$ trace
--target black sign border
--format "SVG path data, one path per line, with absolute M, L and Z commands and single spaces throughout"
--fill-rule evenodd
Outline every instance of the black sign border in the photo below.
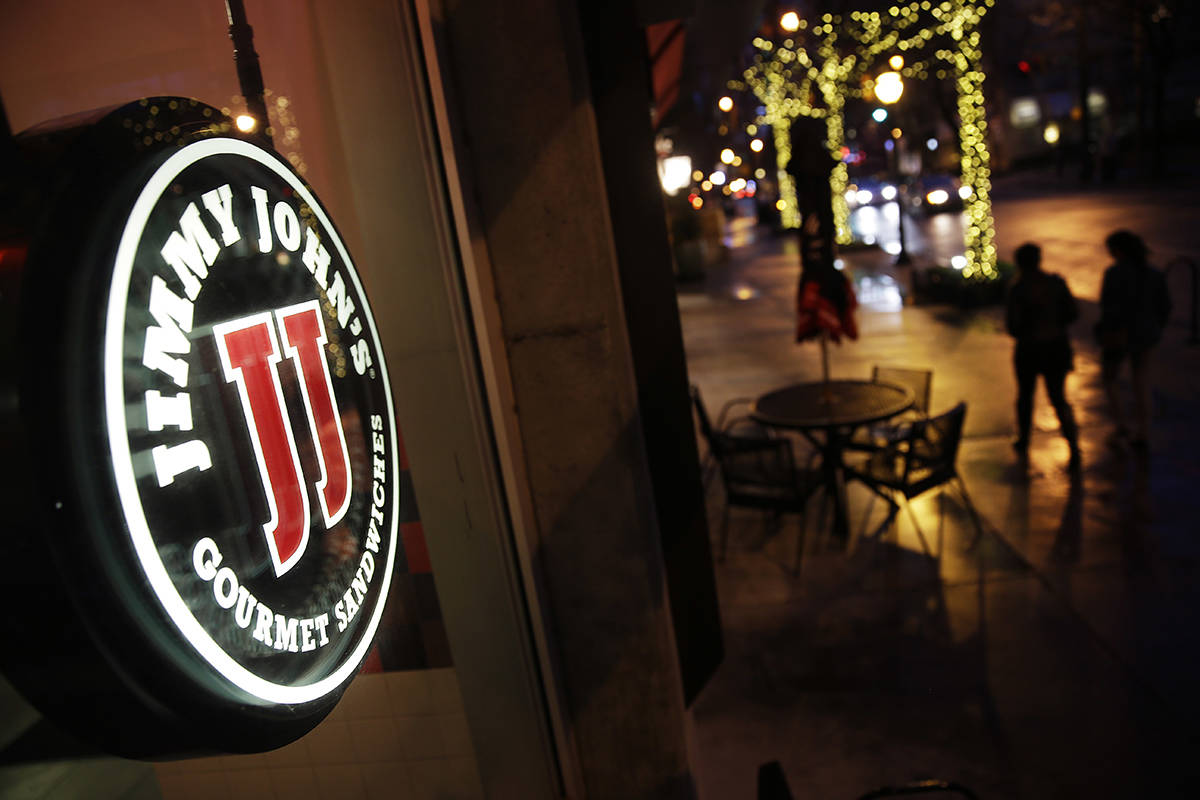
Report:
M 131 757 L 150 758 L 218 752 L 256 752 L 280 746 L 306 733 L 330 712 L 360 665 L 356 662 L 337 686 L 320 696 L 292 703 L 266 701 L 214 674 L 194 648 L 180 636 L 143 575 L 127 531 L 111 465 L 103 399 L 103 358 L 108 290 L 123 222 L 146 182 L 180 147 L 216 137 L 240 139 L 230 118 L 196 100 L 161 97 L 131 103 L 87 124 L 24 137 L 22 144 L 32 174 L 40 176 L 43 211 L 32 230 L 19 298 L 21 346 L 10 358 L 16 374 L 20 422 L 5 444 L 6 459 L 25 466 L 11 471 L 4 489 L 22 533 L 3 548 L 15 571 L 0 588 L 0 601 L 7 604 L 2 625 L 10 643 L 3 658 L 6 675 L 53 721 L 104 750 Z M 392 416 L 393 503 L 400 498 L 394 403 L 382 354 L 376 350 Z M 390 577 L 399 543 L 399 507 L 392 506 Z M 380 339 L 363 294 L 365 316 L 377 346 Z M 136 135 L 156 124 L 163 136 Z M 327 230 L 344 242 L 331 220 Z

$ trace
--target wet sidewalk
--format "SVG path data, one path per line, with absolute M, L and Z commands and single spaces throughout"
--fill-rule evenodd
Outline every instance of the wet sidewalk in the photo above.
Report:
M 966 400 L 968 408 L 958 467 L 984 525 L 978 534 L 954 490 L 932 490 L 911 504 L 925 541 L 904 510 L 882 541 L 858 536 L 881 522 L 887 507 L 857 483 L 848 488 L 851 545 L 834 542 L 809 513 L 805 532 L 794 516 L 772 531 L 756 511 L 732 511 L 728 558 L 716 568 L 728 655 L 693 708 L 695 757 L 702 799 L 753 797 L 758 765 L 780 760 L 796 798 L 850 799 L 879 786 L 928 777 L 959 781 L 984 798 L 1155 798 L 1196 796 L 1200 650 L 1200 423 L 1196 419 L 1200 349 L 1187 343 L 1186 298 L 1177 296 L 1173 321 L 1161 349 L 1150 452 L 1143 456 L 1109 449 L 1097 354 L 1085 334 L 1096 314 L 1092 284 L 1077 289 L 1083 310 L 1068 393 L 1081 425 L 1084 470 L 1074 482 L 1066 471 L 1067 448 L 1042 388 L 1038 390 L 1029 469 L 1020 469 L 1013 456 L 1015 382 L 1000 310 L 903 305 L 907 275 L 877 250 L 842 255 L 859 288 L 861 339 L 831 349 L 832 377 L 869 379 L 872 364 L 933 369 L 932 413 Z M 820 377 L 819 348 L 791 340 L 797 259 L 791 242 L 746 236 L 726 264 L 711 268 L 703 285 L 682 286 L 679 297 L 690 376 L 714 414 L 725 401 Z M 715 542 L 724 505 L 718 479 L 709 490 L 710 529 Z

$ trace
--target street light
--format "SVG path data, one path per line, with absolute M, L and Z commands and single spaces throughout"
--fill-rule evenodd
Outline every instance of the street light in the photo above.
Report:
M 904 88 L 900 72 L 890 71 L 879 74 L 875 82 L 875 95 L 878 100 L 887 105 L 893 105 L 901 98 Z M 896 193 L 898 235 L 900 248 L 895 264 L 910 264 L 911 260 L 906 248 L 905 236 L 903 220 L 904 210 L 900 192 Z M 898 146 L 903 131 L 898 127 L 893 129 L 892 134 L 896 142 L 889 150 L 892 182 L 900 186 L 898 162 L 899 155 Z
M 889 105 L 896 103 L 903 94 L 904 87 L 901 73 L 893 71 L 888 71 L 877 76 L 875 83 L 875 95 L 883 103 Z

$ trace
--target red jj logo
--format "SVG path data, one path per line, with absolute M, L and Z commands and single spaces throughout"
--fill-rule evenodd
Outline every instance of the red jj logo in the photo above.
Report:
M 318 302 L 314 300 L 270 312 L 263 312 L 213 326 L 213 330 L 226 380 L 237 384 L 268 504 L 269 520 L 262 525 L 277 577 L 298 563 L 305 550 L 309 535 L 309 501 L 293 431 L 284 400 L 277 366 L 284 356 L 294 361 L 320 470 L 316 488 L 327 530 L 344 517 L 350 502 L 350 469 L 349 456 L 324 352 L 327 339 Z

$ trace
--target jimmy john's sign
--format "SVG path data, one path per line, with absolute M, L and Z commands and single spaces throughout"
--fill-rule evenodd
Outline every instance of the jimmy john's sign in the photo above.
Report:
M 77 396 L 95 396 L 95 410 L 76 409 L 94 422 L 75 443 L 65 436 L 59 442 L 76 459 L 92 460 L 88 487 L 52 501 L 50 516 L 87 517 L 84 547 L 56 558 L 96 558 L 113 569 L 84 592 L 113 596 L 103 604 L 139 630 L 99 646 L 120 662 L 138 658 L 121 647 L 148 647 L 151 661 L 168 662 L 181 684 L 152 692 L 179 716 L 209 711 L 213 727 L 236 723 L 245 708 L 268 748 L 301 734 L 328 712 L 367 654 L 383 613 L 398 548 L 399 450 L 389 384 L 374 320 L 353 262 L 327 213 L 307 185 L 273 152 L 214 123 L 180 135 L 170 146 L 138 149 L 117 181 L 113 200 L 92 217 L 79 258 L 96 312 L 93 325 L 70 325 L 56 347 L 79 350 L 88 367 L 72 384 Z M 232 744 L 199 736 L 199 748 L 257 749 L 244 735 Z M 103 638 L 107 626 L 80 609 L 89 636 Z M 36 247 L 31 246 L 28 272 L 36 290 Z M 59 259 L 48 271 L 71 269 Z
M 381 614 L 394 557 L 397 456 L 392 413 L 370 312 L 348 254 L 316 198 L 284 163 L 252 142 L 218 136 L 179 148 L 148 180 L 124 226 L 116 257 L 105 331 L 105 400 L 114 474 L 125 518 L 142 568 L 160 602 L 188 641 L 222 676 L 256 696 L 284 704 L 311 700 L 340 685 L 363 658 Z

